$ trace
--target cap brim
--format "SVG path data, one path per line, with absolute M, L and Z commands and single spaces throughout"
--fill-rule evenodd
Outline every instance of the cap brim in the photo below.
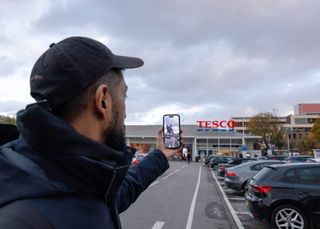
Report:
M 113 67 L 116 68 L 121 68 L 125 69 L 130 68 L 137 68 L 143 66 L 144 63 L 142 59 L 136 57 L 132 57 L 122 56 L 114 55 L 114 63 Z

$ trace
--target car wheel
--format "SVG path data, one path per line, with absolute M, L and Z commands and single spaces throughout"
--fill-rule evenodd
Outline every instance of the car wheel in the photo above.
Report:
M 247 181 L 245 181 L 242 186 L 242 191 L 245 192 L 247 191 Z
M 271 216 L 271 223 L 273 228 L 278 229 L 294 228 L 301 229 L 308 229 L 309 225 L 308 221 L 304 212 L 298 208 L 292 205 L 281 205 L 274 209 Z

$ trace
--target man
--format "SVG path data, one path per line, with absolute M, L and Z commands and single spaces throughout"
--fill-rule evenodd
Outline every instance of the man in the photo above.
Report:
M 127 209 L 149 185 L 169 167 L 167 159 L 176 152 L 163 147 L 162 130 L 158 132 L 157 149 L 149 154 L 142 162 L 128 170 L 135 150 L 125 146 L 125 137 L 124 120 L 126 115 L 125 108 L 125 100 L 127 88 L 122 73 L 122 69 L 141 67 L 144 62 L 139 58 L 116 56 L 102 43 L 88 38 L 80 37 L 71 37 L 51 46 L 37 61 L 32 70 L 30 78 L 31 95 L 38 101 L 17 114 L 17 125 L 21 135 L 18 139 L 3 146 L 0 151 L 0 228 L 42 228 L 92 228 L 121 228 L 119 214 Z
M 192 162 L 192 157 L 190 152 L 188 152 L 187 156 L 187 160 L 190 165 L 191 160 Z

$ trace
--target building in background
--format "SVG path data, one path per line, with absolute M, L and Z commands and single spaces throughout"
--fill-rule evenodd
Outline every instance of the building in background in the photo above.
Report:
M 297 104 L 294 108 L 294 115 L 282 116 L 277 117 L 280 125 L 284 128 L 284 132 L 286 133 L 289 140 L 292 143 L 303 138 L 304 136 L 309 134 L 316 120 L 320 118 L 320 103 L 312 103 L 308 104 Z M 237 126 L 234 128 L 237 132 L 249 134 L 248 125 L 249 122 L 252 117 L 232 117 L 231 119 L 237 122 Z
M 246 133 L 244 134 L 249 134 L 248 124 L 250 120 L 253 117 L 231 117 L 231 120 L 234 120 L 237 124 L 235 128 L 234 126 L 234 130 L 237 132 Z M 282 125 L 286 124 L 287 120 L 287 117 L 285 116 L 280 116 L 282 117 L 277 117 L 279 124 Z
M 298 104 L 294 106 L 294 115 L 320 115 L 320 103 L 306 103 L 302 104 Z
M 194 161 L 197 156 L 201 158 L 214 154 L 230 156 L 237 156 L 242 152 L 243 148 L 252 155 L 260 155 L 261 151 L 257 148 L 257 144 L 261 139 L 261 137 L 237 132 L 224 129 L 213 129 L 199 128 L 198 125 L 181 125 L 181 129 L 183 130 L 183 148 L 187 149 L 192 155 Z M 139 153 L 143 153 L 148 152 L 156 148 L 156 135 L 158 131 L 163 126 L 159 125 L 127 125 L 126 130 L 127 144 L 138 149 Z M 179 151 L 177 156 L 181 158 L 181 151 Z

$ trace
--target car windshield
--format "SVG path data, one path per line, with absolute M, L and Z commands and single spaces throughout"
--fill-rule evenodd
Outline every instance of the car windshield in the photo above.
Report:
M 253 178 L 254 179 L 257 181 L 261 181 L 261 182 L 266 178 L 273 172 L 275 171 L 275 169 L 268 167 L 264 167 L 260 172 L 256 174 Z

